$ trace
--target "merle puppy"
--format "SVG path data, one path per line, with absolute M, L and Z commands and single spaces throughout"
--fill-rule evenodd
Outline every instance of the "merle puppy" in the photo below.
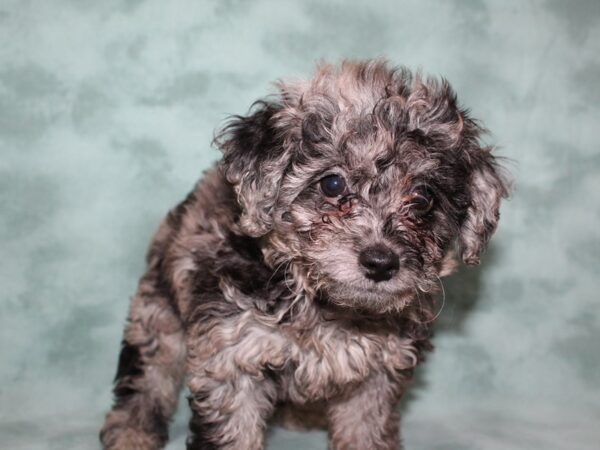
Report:
M 399 449 L 397 404 L 425 350 L 430 349 L 429 330 L 435 315 L 433 298 L 443 277 L 451 272 L 456 259 L 475 265 L 497 225 L 500 201 L 509 190 L 490 148 L 480 145 L 481 127 L 457 106 L 454 93 L 445 81 L 426 80 L 403 69 L 390 69 L 383 60 L 321 66 L 309 81 L 279 82 L 277 95 L 257 103 L 247 116 L 234 116 L 215 141 L 224 154 L 217 167 L 208 171 L 187 198 L 167 215 L 153 238 L 147 256 L 147 269 L 132 300 L 114 388 L 115 402 L 100 432 L 104 449 L 146 450 L 163 448 L 168 438 L 168 422 L 176 407 L 178 393 L 185 378 L 192 414 L 187 449 L 263 449 L 266 424 L 274 417 L 297 424 L 308 421 L 328 427 L 331 449 Z

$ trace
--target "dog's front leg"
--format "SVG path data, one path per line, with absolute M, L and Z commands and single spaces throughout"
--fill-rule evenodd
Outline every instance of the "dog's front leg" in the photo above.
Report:
M 263 448 L 266 423 L 273 411 L 276 400 L 276 383 L 265 368 L 270 356 L 275 354 L 271 340 L 275 337 L 253 323 L 251 314 L 241 314 L 224 319 L 215 320 L 208 315 L 197 321 L 187 331 L 187 383 L 190 393 L 189 402 L 192 413 L 187 450 L 259 450 Z
M 190 391 L 189 403 L 192 411 L 192 417 L 190 421 L 190 434 L 187 445 L 187 450 L 259 450 L 263 448 L 266 423 L 274 408 L 275 388 L 272 381 L 267 378 L 240 374 L 234 379 L 218 381 L 207 377 L 192 377 L 190 384 Z
M 329 445 L 332 450 L 396 450 L 401 449 L 399 435 L 399 416 L 395 410 L 400 394 L 400 386 L 384 375 L 378 375 L 366 381 L 355 390 L 331 402 L 328 409 L 329 429 Z

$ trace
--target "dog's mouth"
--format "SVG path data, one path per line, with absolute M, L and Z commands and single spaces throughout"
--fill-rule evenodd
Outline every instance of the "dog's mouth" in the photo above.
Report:
M 378 314 L 384 314 L 393 311 L 401 311 L 414 302 L 417 296 L 414 290 L 410 289 L 390 291 L 386 291 L 380 288 L 368 289 L 354 287 L 350 286 L 331 285 L 324 293 L 328 302 L 339 307 Z
M 405 300 L 417 296 L 417 291 L 414 287 L 405 285 L 392 278 L 393 279 L 382 281 L 373 281 L 367 278 L 358 282 L 330 281 L 324 289 L 330 296 L 340 300 L 345 298 L 351 301 L 355 300 L 369 302 L 377 302 L 375 303 L 395 301 L 397 299 Z

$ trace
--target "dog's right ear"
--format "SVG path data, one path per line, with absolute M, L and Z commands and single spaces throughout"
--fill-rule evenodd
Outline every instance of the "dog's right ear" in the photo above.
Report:
M 277 115 L 283 108 L 280 104 L 264 101 L 257 101 L 247 116 L 233 116 L 229 122 L 215 138 L 215 143 L 223 153 L 221 168 L 227 180 L 233 185 L 241 208 L 240 225 L 243 231 L 252 237 L 259 237 L 269 232 L 273 224 L 272 214 L 277 200 L 280 182 L 290 159 L 290 152 L 284 148 L 283 136 L 276 125 Z

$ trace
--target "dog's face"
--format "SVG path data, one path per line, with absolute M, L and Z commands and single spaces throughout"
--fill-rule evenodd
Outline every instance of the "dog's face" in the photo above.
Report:
M 247 117 L 236 117 L 220 137 L 220 145 L 224 152 L 223 168 L 228 179 L 235 187 L 242 208 L 241 227 L 252 236 L 265 236 L 272 262 L 293 261 L 312 288 L 321 292 L 333 303 L 379 312 L 401 309 L 423 292 L 433 292 L 440 277 L 451 270 L 457 241 L 462 260 L 474 265 L 496 226 L 500 200 L 508 191 L 490 150 L 477 144 L 481 130 L 456 104 L 454 95 L 447 84 L 415 79 L 405 70 L 389 70 L 383 62 L 365 63 L 344 63 L 340 68 L 324 67 L 308 83 L 280 84 L 280 97 L 272 102 L 260 102 L 256 111 Z

